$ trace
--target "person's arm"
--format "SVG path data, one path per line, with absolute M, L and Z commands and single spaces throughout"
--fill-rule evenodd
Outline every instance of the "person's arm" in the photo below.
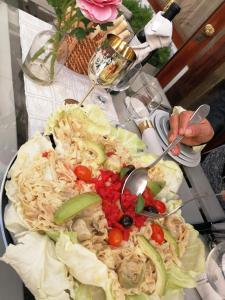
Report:
M 223 131 L 225 131 L 225 81 L 224 83 L 224 88 L 219 89 L 219 91 L 213 96 L 215 97 L 213 101 L 210 105 L 210 112 L 207 118 L 213 128 L 215 136 L 220 134 Z
M 182 113 L 173 115 L 171 116 L 169 121 L 170 123 L 170 131 L 168 137 L 169 144 L 170 143 L 175 139 L 177 135 L 181 135 L 184 136 L 184 137 L 181 143 L 191 146 L 199 145 L 208 142 L 214 136 L 214 132 L 213 128 L 210 123 L 207 119 L 204 119 L 201 123 L 194 125 L 188 126 L 188 123 L 193 113 L 193 111 L 183 111 Z M 180 145 L 176 145 L 172 150 L 173 155 L 179 155 L 180 151 Z
M 205 101 L 210 103 L 210 112 L 207 119 L 203 120 L 200 124 L 187 127 L 188 122 L 193 112 L 189 111 L 185 111 L 178 115 L 171 116 L 170 121 L 170 131 L 168 137 L 168 141 L 171 142 L 175 139 L 178 134 L 184 135 L 184 140 L 183 138 L 182 143 L 190 146 L 199 145 L 207 142 L 225 130 L 225 79 L 218 88 L 210 94 L 208 96 L 209 99 L 213 97 L 213 101 Z M 174 155 L 178 155 L 180 151 L 179 145 L 172 150 Z

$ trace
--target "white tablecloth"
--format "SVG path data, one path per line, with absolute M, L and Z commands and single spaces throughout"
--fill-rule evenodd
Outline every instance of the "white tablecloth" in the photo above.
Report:
M 58 106 L 62 105 L 64 100 L 68 98 L 79 100 L 85 95 L 91 83 L 87 76 L 78 74 L 65 67 L 63 67 L 56 79 L 55 83 L 49 86 L 42 86 L 29 79 L 25 74 L 24 76 L 25 92 L 26 100 L 26 104 L 28 115 L 28 134 L 30 138 L 36 130 L 43 132 L 46 121 L 50 114 L 55 111 Z M 22 51 L 22 61 L 24 61 L 34 38 L 40 31 L 51 29 L 51 25 L 22 11 L 19 11 L 19 15 L 20 35 Z M 104 89 L 97 87 L 87 100 L 86 103 L 97 103 L 101 102 L 97 98 L 98 95 L 102 96 L 106 102 L 105 104 L 100 106 L 106 113 L 109 119 L 116 123 L 118 122 L 117 115 L 114 108 L 111 97 Z

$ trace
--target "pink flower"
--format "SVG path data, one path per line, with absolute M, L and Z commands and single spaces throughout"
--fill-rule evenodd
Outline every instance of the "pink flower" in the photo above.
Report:
M 104 23 L 112 21 L 116 18 L 118 13 L 117 8 L 120 3 L 121 5 L 121 0 L 77 0 L 77 3 L 85 17 L 92 21 L 96 23 Z

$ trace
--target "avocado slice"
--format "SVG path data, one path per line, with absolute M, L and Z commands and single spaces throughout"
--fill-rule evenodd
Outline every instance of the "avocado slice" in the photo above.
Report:
M 96 157 L 96 161 L 98 165 L 103 164 L 103 162 L 104 162 L 106 158 L 105 151 L 103 145 L 101 145 L 91 141 L 84 140 L 84 143 L 85 145 L 88 149 L 88 151 L 95 153 Z
M 177 256 L 178 258 L 179 256 L 179 248 L 175 238 L 171 235 L 169 231 L 164 228 L 163 227 L 164 236 L 165 240 L 170 244 L 171 248 L 173 248 Z
M 84 193 L 71 198 L 65 202 L 55 211 L 54 216 L 54 222 L 59 225 L 60 225 L 68 221 L 73 218 L 76 214 L 93 204 L 100 202 L 101 200 L 100 196 L 95 193 L 91 192 L 89 193 Z
M 161 296 L 164 294 L 166 283 L 166 270 L 162 259 L 160 255 L 154 247 L 155 246 L 152 246 L 144 236 L 138 236 L 138 243 L 141 249 L 146 256 L 150 258 L 155 266 L 157 275 L 156 288 L 155 292 L 160 296 Z
M 148 181 L 147 186 L 151 191 L 154 195 L 156 195 L 164 188 L 165 184 L 165 182 L 164 181 L 160 182 L 156 181 Z
M 46 232 L 47 236 L 54 241 L 57 242 L 57 241 L 60 236 L 60 231 L 52 230 L 50 230 Z M 77 243 L 77 233 L 73 231 L 71 231 L 66 230 L 66 231 L 62 232 L 69 237 L 72 243 Z
M 148 300 L 149 298 L 150 297 L 144 294 L 140 294 L 138 295 L 126 295 L 126 298 L 124 299 L 129 300 Z

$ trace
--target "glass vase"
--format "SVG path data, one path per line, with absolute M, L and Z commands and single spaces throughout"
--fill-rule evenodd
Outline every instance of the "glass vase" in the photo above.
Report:
M 47 30 L 39 33 L 34 39 L 27 55 L 23 63 L 22 68 L 25 74 L 38 83 L 44 85 L 48 85 L 54 82 L 57 75 L 60 71 L 64 64 L 67 58 L 68 52 L 68 48 L 67 43 L 65 37 L 62 33 L 58 31 Z

